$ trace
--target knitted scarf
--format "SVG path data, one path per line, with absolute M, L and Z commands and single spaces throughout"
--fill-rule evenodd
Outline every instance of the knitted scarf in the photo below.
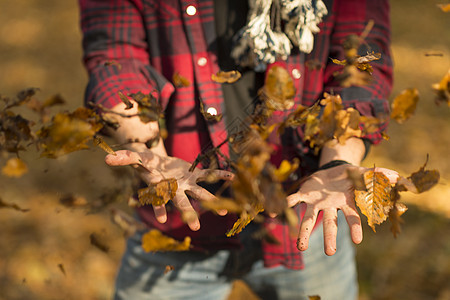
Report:
M 261 72 L 266 69 L 266 65 L 272 63 L 277 60 L 286 60 L 295 46 L 302 52 L 307 53 L 312 52 L 314 39 L 313 34 L 319 32 L 318 24 L 322 21 L 322 19 L 328 12 L 326 7 L 322 0 L 249 0 L 249 6 L 248 21 L 247 25 L 238 32 L 234 38 L 234 45 L 231 55 L 239 66 L 253 68 L 257 71 Z

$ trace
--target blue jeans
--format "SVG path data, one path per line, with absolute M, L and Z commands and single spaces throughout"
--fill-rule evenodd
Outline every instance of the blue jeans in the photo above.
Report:
M 114 299 L 126 300 L 163 299 L 173 300 L 177 299 L 216 300 L 226 299 L 231 290 L 232 278 L 222 275 L 230 254 L 229 250 L 222 250 L 210 255 L 194 252 L 145 253 L 141 246 L 141 235 L 139 234 L 128 240 L 126 249 L 116 281 L 116 290 Z M 318 227 L 311 236 L 309 249 L 303 253 L 305 265 L 304 270 L 293 270 L 280 266 L 272 268 L 264 268 L 262 261 L 258 260 L 250 266 L 250 270 L 240 278 L 246 282 L 254 292 L 263 299 L 306 299 L 312 295 L 320 295 L 322 300 L 357 300 L 358 291 L 354 248 L 350 239 L 348 225 L 340 212 L 338 222 L 339 229 L 336 255 L 329 257 L 324 254 L 322 226 Z M 164 275 L 166 266 L 174 266 L 173 270 Z

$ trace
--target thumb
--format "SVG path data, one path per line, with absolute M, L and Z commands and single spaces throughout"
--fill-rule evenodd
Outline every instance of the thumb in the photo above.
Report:
M 141 157 L 139 153 L 127 150 L 119 150 L 121 151 L 116 151 L 116 155 L 110 154 L 108 154 L 105 158 L 105 162 L 110 166 L 121 166 L 137 164 L 142 164 L 142 162 Z

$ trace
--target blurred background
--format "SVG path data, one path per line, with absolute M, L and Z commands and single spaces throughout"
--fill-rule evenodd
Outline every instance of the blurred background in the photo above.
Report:
M 392 48 L 395 65 L 395 84 L 391 100 L 405 88 L 417 88 L 421 95 L 415 115 L 402 125 L 391 122 L 388 134 L 391 139 L 374 148 L 364 163 L 368 166 L 378 165 L 396 170 L 405 177 L 422 167 L 429 153 L 428 168 L 440 170 L 441 182 L 431 190 L 420 195 L 402 193 L 402 199 L 410 207 L 404 216 L 403 232 L 395 240 L 390 232 L 388 223 L 378 227 L 376 235 L 367 225 L 364 229 L 365 239 L 357 248 L 361 299 L 450 299 L 450 160 L 450 107 L 435 104 L 431 84 L 439 82 L 450 67 L 450 13 L 444 13 L 436 5 L 445 1 L 398 0 L 391 1 L 392 15 Z M 62 206 L 60 198 L 71 198 L 81 202 L 104 204 L 116 182 L 126 180 L 127 169 L 113 170 L 103 165 L 104 151 L 94 148 L 87 151 L 79 151 L 56 160 L 41 158 L 35 150 L 28 151 L 20 156 L 29 164 L 29 172 L 20 178 L 10 178 L 0 174 L 0 199 L 30 210 L 26 212 L 0 208 L 0 299 L 111 299 L 115 273 L 124 249 L 124 240 L 121 230 L 110 222 L 109 210 L 90 211 Z M 40 88 L 37 98 L 42 100 L 59 93 L 67 102 L 66 106 L 54 108 L 54 112 L 81 107 L 87 77 L 81 62 L 81 37 L 79 26 L 77 0 L 0 0 L 0 95 L 12 97 L 25 88 L 32 87 Z M 90 244 L 91 233 L 96 234 L 109 249 L 105 252 Z M 124 207 L 122 203 L 112 203 L 109 207 Z M 438 56 L 426 56 L 430 52 L 442 54 Z M 5 161 L 4 156 L 0 161 L 1 166 Z

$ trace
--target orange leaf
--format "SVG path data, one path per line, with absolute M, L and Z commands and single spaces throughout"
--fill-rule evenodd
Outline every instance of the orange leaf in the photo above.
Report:
M 185 237 L 183 241 L 178 241 L 170 237 L 163 235 L 158 229 L 152 229 L 146 233 L 142 237 L 142 247 L 145 252 L 154 252 L 177 251 L 188 251 L 190 248 L 191 239 L 189 236 Z
M 20 177 L 26 173 L 28 172 L 28 170 L 27 166 L 21 159 L 17 158 L 12 158 L 7 161 L 5 166 L 2 169 L 2 173 L 7 176 L 10 177 Z
M 167 202 L 175 197 L 178 186 L 177 181 L 174 177 L 169 179 L 165 179 L 155 184 L 149 184 L 148 188 L 143 188 L 138 190 L 138 196 L 139 200 L 142 205 L 150 204 L 155 206 L 159 206 L 167 203 Z
M 391 118 L 395 120 L 400 124 L 404 122 L 410 118 L 415 112 L 417 103 L 419 99 L 419 94 L 416 88 L 406 89 L 399 95 L 395 98 L 391 106 L 392 110 L 391 114 Z
M 191 85 L 191 82 L 185 77 L 179 74 L 179 72 L 175 72 L 172 77 L 172 81 L 175 87 L 179 87 L 177 88 L 183 87 L 187 87 Z
M 268 70 L 263 88 L 260 89 L 259 94 L 261 95 L 269 109 L 278 110 L 283 110 L 290 109 L 294 103 L 293 98 L 295 95 L 296 91 L 292 77 L 286 69 L 280 66 L 275 65 Z
M 450 12 L 450 4 L 437 4 L 438 7 L 444 12 Z
M 241 77 L 241 73 L 238 71 L 232 70 L 234 71 L 226 71 L 228 72 L 222 71 L 217 72 L 219 73 L 213 74 L 211 75 L 211 79 L 216 82 L 219 83 L 233 83 L 240 79 Z

